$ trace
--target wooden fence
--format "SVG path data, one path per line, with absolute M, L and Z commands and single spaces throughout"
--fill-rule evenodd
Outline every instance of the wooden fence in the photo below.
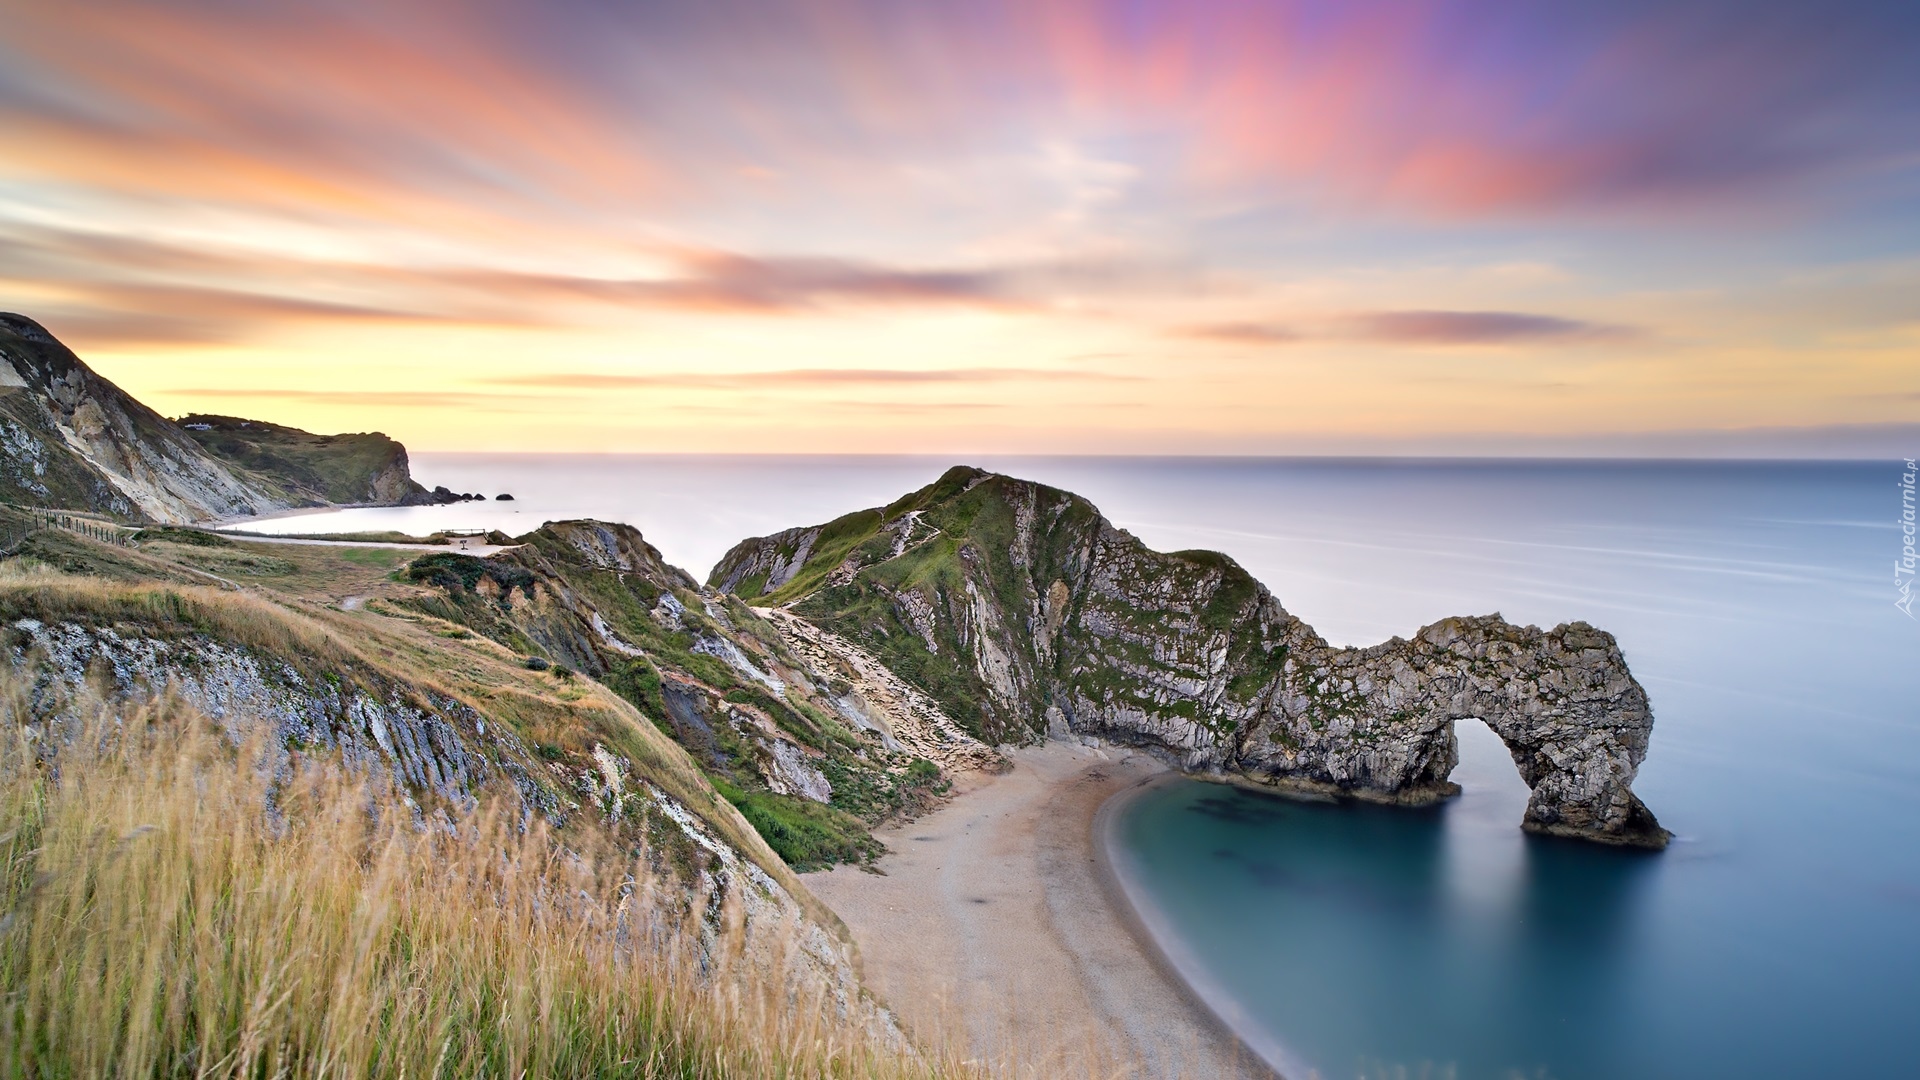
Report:
M 26 506 L 10 507 L 26 516 L 26 522 L 15 522 L 0 528 L 0 555 L 12 555 L 29 536 L 44 529 L 58 529 L 105 543 L 121 546 L 131 546 L 131 531 L 108 520 L 63 510 Z

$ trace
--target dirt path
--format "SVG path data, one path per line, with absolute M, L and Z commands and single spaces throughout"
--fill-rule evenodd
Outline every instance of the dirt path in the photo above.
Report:
M 1109 796 L 1163 772 L 1157 761 L 1128 751 L 1059 743 L 1012 751 L 1013 770 L 1003 775 L 966 774 L 956 800 L 918 822 L 879 834 L 892 851 L 879 863 L 885 877 L 845 867 L 805 876 L 807 886 L 846 920 L 860 946 L 869 984 L 922 1040 L 962 1042 L 976 1058 L 1030 1076 L 1269 1077 L 1186 991 L 1133 929 L 1123 901 L 1112 891 L 1092 835 L 1095 815 Z

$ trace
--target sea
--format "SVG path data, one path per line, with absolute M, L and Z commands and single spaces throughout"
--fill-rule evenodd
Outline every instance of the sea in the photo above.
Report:
M 1153 548 L 1226 551 L 1334 644 L 1370 645 L 1450 615 L 1494 613 L 1544 627 L 1579 619 L 1612 632 L 1654 706 L 1656 725 L 1635 789 L 1676 837 L 1667 851 L 1649 854 L 1524 834 L 1518 827 L 1527 792 L 1498 739 L 1480 723 L 1459 724 L 1461 797 L 1430 810 L 1294 801 L 1191 779 L 1164 784 L 1125 804 L 1108 830 L 1132 900 L 1188 979 L 1226 1020 L 1293 1077 L 1607 1080 L 1920 1076 L 1920 623 L 1899 605 L 1903 462 L 1812 462 L 970 457 L 969 463 L 1075 490 Z M 698 579 L 737 540 L 891 501 L 956 461 L 913 457 L 421 455 L 414 468 L 422 482 L 515 499 L 439 507 L 344 510 L 249 524 L 278 532 L 499 528 L 516 535 L 552 518 L 626 520 Z

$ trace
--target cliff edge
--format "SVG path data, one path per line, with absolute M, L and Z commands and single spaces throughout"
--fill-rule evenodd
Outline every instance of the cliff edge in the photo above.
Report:
M 269 422 L 208 414 L 196 414 L 180 418 L 177 425 L 208 454 L 265 480 L 277 487 L 282 497 L 301 505 L 347 504 L 358 503 L 394 505 L 427 497 L 427 490 L 411 478 L 407 451 L 402 444 L 380 432 L 320 435 Z

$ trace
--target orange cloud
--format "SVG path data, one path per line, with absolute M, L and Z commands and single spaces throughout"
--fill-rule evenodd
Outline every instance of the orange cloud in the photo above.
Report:
M 582 389 L 703 388 L 743 389 L 785 387 L 1022 382 L 1139 382 L 1139 377 L 1100 372 L 1037 368 L 837 369 L 793 369 L 731 373 L 672 372 L 649 374 L 624 374 L 573 372 L 488 378 L 480 381 L 496 385 Z
M 605 212 L 658 192 L 664 179 L 618 110 L 515 56 L 481 14 L 460 4 L 408 3 L 357 13 L 289 5 L 202 8 L 107 0 L 93 5 L 8 5 L 8 41 L 31 71 L 63 86 L 61 97 L 0 110 L 0 138 L 10 170 L 144 196 L 215 199 L 400 222 L 479 222 L 498 215 L 500 205 L 560 200 Z

